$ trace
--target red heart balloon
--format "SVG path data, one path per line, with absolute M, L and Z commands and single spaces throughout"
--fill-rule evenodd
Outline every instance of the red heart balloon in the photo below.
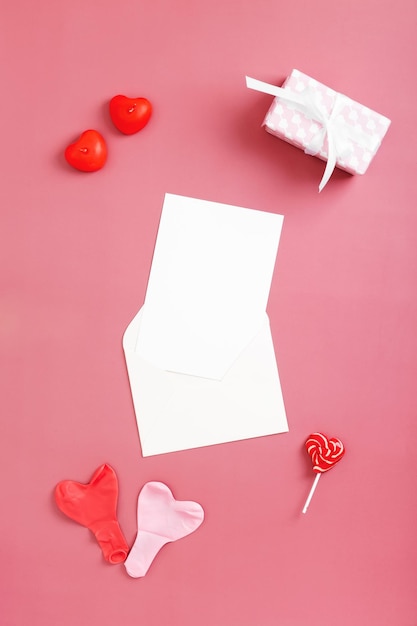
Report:
M 55 501 L 60 510 L 66 515 L 83 526 L 89 528 L 94 534 L 102 550 L 105 559 L 111 563 L 119 563 L 124 561 L 128 553 L 128 547 L 116 517 L 116 513 L 118 494 L 118 483 L 116 473 L 110 465 L 104 464 L 96 470 L 92 478 L 88 484 L 83 484 L 70 480 L 61 481 L 55 488 Z
M 329 438 L 321 433 L 314 433 L 310 435 L 305 444 L 307 452 L 311 457 L 313 464 L 313 470 L 318 473 L 324 473 L 333 467 L 343 456 L 345 452 L 345 448 L 342 442 L 336 438 Z
M 107 160 L 107 148 L 105 140 L 99 132 L 95 130 L 85 130 L 76 141 L 68 146 L 65 151 L 65 159 L 71 166 L 78 170 L 85 172 L 93 172 L 102 168 Z
M 135 134 L 146 126 L 152 114 L 152 104 L 145 98 L 130 98 L 123 95 L 115 95 L 110 101 L 109 107 L 111 119 L 118 130 L 127 135 Z

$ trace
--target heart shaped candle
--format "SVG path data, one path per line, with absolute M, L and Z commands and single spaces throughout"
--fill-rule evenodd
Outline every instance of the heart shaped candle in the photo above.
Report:
M 77 140 L 66 148 L 65 153 L 65 159 L 71 166 L 80 171 L 87 172 L 92 172 L 97 171 L 103 167 L 107 159 L 107 147 L 104 139 L 98 131 L 90 129 L 83 132 Z
M 124 95 L 116 95 L 111 100 L 109 106 L 109 110 L 112 121 L 118 130 L 123 133 L 129 135 L 137 133 L 146 126 L 151 116 L 152 110 L 152 106 L 148 99 L 142 97 L 136 98 L 130 98 Z
M 320 476 L 332 468 L 335 464 L 341 460 L 345 453 L 345 448 L 342 442 L 338 439 L 333 437 L 331 439 L 322 433 L 316 432 L 309 436 L 305 443 L 306 449 L 311 458 L 313 465 L 313 471 L 317 473 L 309 494 L 303 509 L 303 513 L 307 513 L 306 512 L 318 483 Z

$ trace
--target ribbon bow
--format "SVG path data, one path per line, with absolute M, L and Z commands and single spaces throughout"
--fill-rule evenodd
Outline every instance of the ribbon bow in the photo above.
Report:
M 327 162 L 323 176 L 319 185 L 319 193 L 323 189 L 329 180 L 336 166 L 337 158 L 342 158 L 351 152 L 351 141 L 359 142 L 369 149 L 373 148 L 371 137 L 360 130 L 347 124 L 340 114 L 348 101 L 348 97 L 336 92 L 332 110 L 328 111 L 319 101 L 315 90 L 308 88 L 298 94 L 287 89 L 281 88 L 246 76 L 246 84 L 248 88 L 282 98 L 287 106 L 292 107 L 309 118 L 321 124 L 321 129 L 312 139 L 304 150 L 305 154 L 314 155 L 319 153 L 323 146 L 326 135 L 328 144 L 328 153 Z

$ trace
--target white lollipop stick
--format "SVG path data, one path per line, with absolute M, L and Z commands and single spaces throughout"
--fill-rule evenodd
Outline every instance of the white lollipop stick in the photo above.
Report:
M 304 514 L 306 513 L 309 505 L 313 496 L 314 492 L 316 488 L 321 475 L 321 473 L 317 473 L 311 489 L 306 501 L 303 509 L 302 512 Z

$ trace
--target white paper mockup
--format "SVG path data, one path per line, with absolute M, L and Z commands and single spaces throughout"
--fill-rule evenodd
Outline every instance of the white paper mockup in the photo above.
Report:
M 284 432 L 288 429 L 273 345 L 266 309 L 283 220 L 279 215 L 166 193 L 144 305 L 124 333 L 123 344 L 143 455 L 147 456 Z

